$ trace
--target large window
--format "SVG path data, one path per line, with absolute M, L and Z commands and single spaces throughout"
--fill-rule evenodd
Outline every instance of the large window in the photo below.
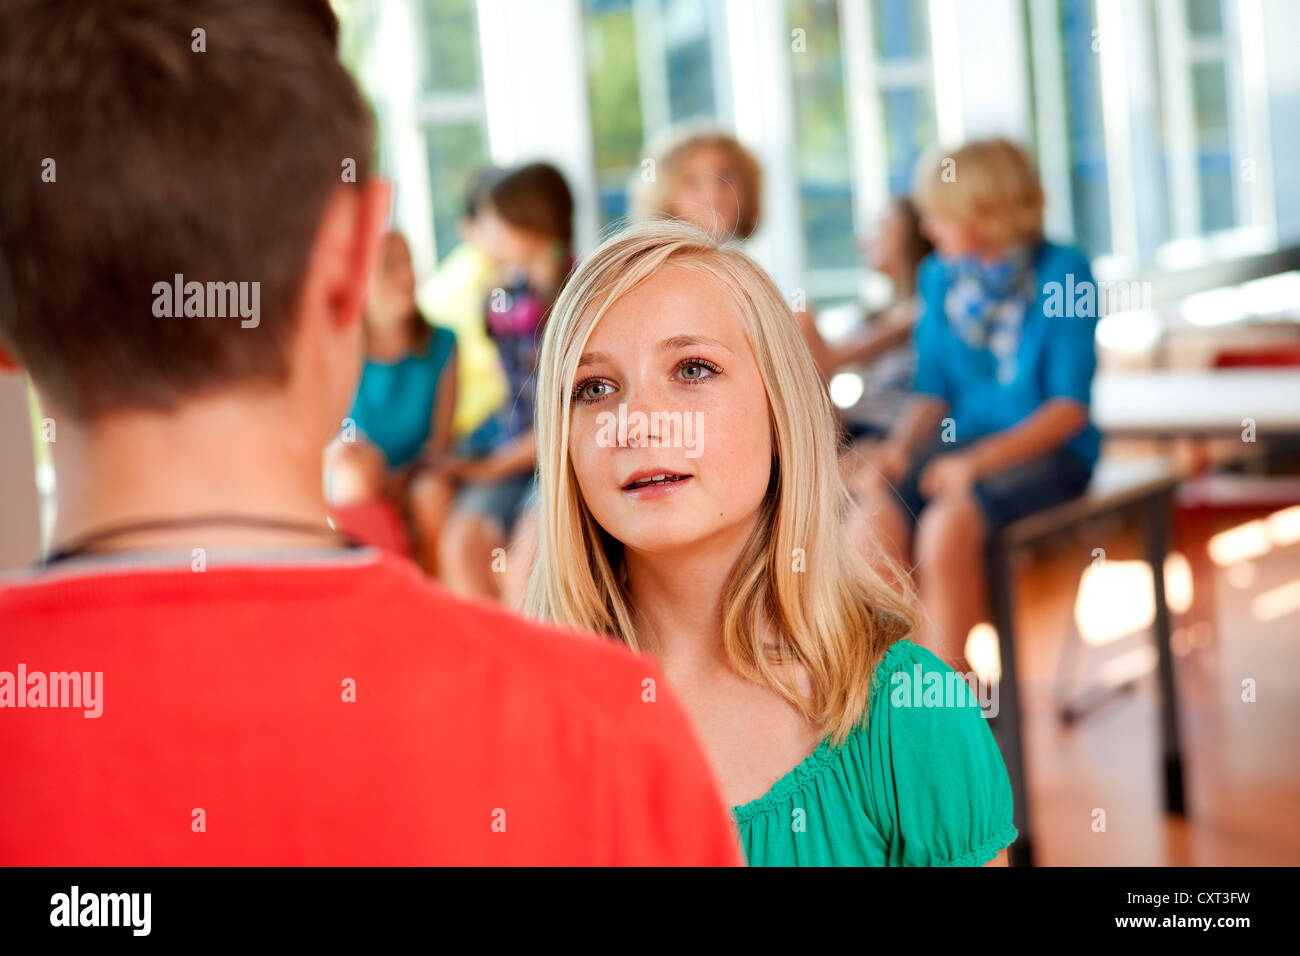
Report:
M 1156 6 L 1159 41 L 1160 77 L 1165 107 L 1165 147 L 1172 191 L 1172 238 L 1181 239 L 1232 229 L 1243 221 L 1237 210 L 1237 165 L 1234 161 L 1233 128 L 1242 122 L 1232 89 L 1237 65 L 1234 51 L 1240 48 L 1226 27 L 1221 0 L 1162 0 Z
M 1262 105 L 1266 90 L 1250 81 L 1243 60 L 1242 24 L 1246 3 L 1226 0 L 1025 0 L 1034 108 L 1035 144 L 1049 195 L 1049 228 L 1125 273 L 1184 268 L 1220 258 L 1270 248 L 1275 241 L 1270 213 L 1253 193 L 1257 179 L 1268 176 L 1266 130 L 1248 121 L 1252 97 Z
M 628 215 L 628 182 L 640 168 L 648 144 L 669 126 L 685 121 L 726 121 L 723 4 L 693 0 L 583 0 L 585 57 L 600 224 L 604 226 Z
M 422 50 L 417 119 L 424 133 L 436 250 L 440 259 L 458 242 L 456 227 L 464 205 L 465 189 L 472 174 L 487 163 L 488 156 L 482 100 L 475 4 L 474 0 L 421 0 L 414 6 L 417 12 L 415 38 L 417 49 Z
M 929 32 L 929 0 L 877 0 L 873 5 L 873 32 L 877 62 L 875 68 L 884 123 L 889 195 L 898 196 L 910 193 L 915 165 L 922 152 L 937 139 Z
M 861 275 L 854 235 L 870 229 L 889 198 L 910 193 L 916 161 L 937 140 L 933 65 L 931 60 L 928 0 L 872 0 L 868 4 L 836 0 L 786 0 L 786 28 L 790 36 L 796 164 L 805 260 L 814 298 L 822 300 L 850 297 L 858 291 Z
M 456 246 L 466 187 L 473 173 L 488 162 L 475 0 L 335 0 L 343 28 L 342 55 L 373 105 L 378 121 L 378 159 L 380 170 L 394 182 L 394 224 L 409 236 L 417 268 L 424 272 Z
M 1097 24 L 1093 0 L 1028 0 L 1027 16 L 1034 110 L 1035 144 L 1049 200 L 1048 229 L 1058 239 L 1071 240 L 1094 258 L 1111 252 L 1109 179 L 1104 128 L 1099 56 L 1103 39 Z
M 853 160 L 845 94 L 845 71 L 838 3 L 833 0 L 790 0 L 787 13 L 791 43 L 791 80 L 793 88 L 795 143 L 801 217 L 805 248 L 805 260 L 813 271 L 855 267 L 853 196 Z
M 575 187 L 582 241 L 628 216 L 628 187 L 661 134 L 684 121 L 710 122 L 735 131 L 764 164 L 764 226 L 751 245 L 779 281 L 823 303 L 873 292 L 858 259 L 855 237 L 870 229 L 890 198 L 909 192 L 917 160 L 927 149 L 969 137 L 1001 134 L 1032 141 L 1048 195 L 1047 232 L 1084 248 L 1103 277 L 1177 270 L 1275 248 L 1279 222 L 1291 222 L 1298 192 L 1274 169 L 1275 144 L 1290 142 L 1283 114 L 1292 96 L 1276 58 L 1246 52 L 1272 46 L 1297 16 L 1273 0 L 334 0 L 344 22 L 344 55 L 374 106 L 380 124 L 379 165 L 395 184 L 396 224 L 410 234 L 418 268 L 426 269 L 454 245 L 467 177 L 493 154 L 504 163 L 546 157 L 560 164 Z M 495 112 L 486 122 L 484 87 Z

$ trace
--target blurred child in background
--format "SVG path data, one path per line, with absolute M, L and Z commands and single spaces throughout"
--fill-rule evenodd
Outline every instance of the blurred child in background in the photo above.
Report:
M 872 519 L 880 541 L 897 560 L 916 564 L 932 649 L 963 665 L 966 635 L 985 614 L 982 548 L 988 534 L 1028 514 L 1066 501 L 1084 491 L 1099 453 L 1100 434 L 1089 420 L 1090 390 L 1095 367 L 1096 299 L 1088 259 L 1079 251 L 1043 239 L 1043 194 L 1033 162 L 1021 148 L 1003 139 L 971 142 L 940 163 L 924 163 L 918 170 L 915 197 L 936 252 L 922 263 L 917 280 L 921 309 L 915 333 L 917 364 L 913 401 L 870 457 L 875 470 Z M 1061 288 L 1092 289 L 1091 302 L 1057 312 Z
M 760 221 L 762 186 L 761 167 L 753 155 L 732 136 L 712 128 L 688 127 L 669 131 L 667 141 L 652 152 L 655 157 L 653 166 L 638 173 L 632 183 L 634 218 L 641 220 L 671 218 L 680 219 L 698 226 L 719 242 L 750 239 Z
M 437 542 L 452 493 L 451 485 L 428 469 L 429 462 L 449 447 L 457 393 L 456 338 L 450 330 L 430 325 L 417 308 L 414 296 L 415 283 L 409 247 L 400 233 L 390 232 L 381 241 L 374 282 L 365 307 L 365 362 L 353 405 L 343 430 L 327 452 L 329 493 L 333 504 L 341 506 L 381 499 L 391 501 L 412 524 L 420 563 L 429 574 L 437 574 Z
M 498 350 L 509 388 L 504 405 L 436 465 L 438 474 L 460 485 L 445 527 L 439 551 L 443 580 L 454 592 L 511 600 L 520 597 L 531 562 L 532 518 L 525 513 L 535 487 L 536 442 L 533 430 L 536 367 L 541 334 L 550 309 L 573 265 L 573 198 L 563 175 L 552 165 L 537 161 L 495 176 L 487 190 L 476 225 L 477 242 L 504 269 L 503 285 L 490 291 L 484 312 L 487 330 Z M 507 561 L 503 549 L 513 542 L 517 544 Z
M 909 399 L 915 370 L 915 356 L 911 341 L 917 312 L 916 273 L 922 260 L 933 251 L 933 245 L 920 229 L 920 214 L 910 200 L 902 196 L 891 201 L 874 234 L 862 244 L 866 266 L 889 279 L 893 288 L 888 304 L 867 316 L 864 325 L 834 346 L 822 337 L 808 311 L 796 312 L 802 331 L 825 380 L 846 367 L 863 365 L 864 395 L 851 407 L 840 411 L 847 439 L 856 440 L 856 450 L 864 450 L 887 433 Z M 846 463 L 846 478 L 856 491 L 861 470 L 859 457 L 855 453 Z
M 480 215 L 488 187 L 498 171 L 485 168 L 474 174 L 469 182 L 462 217 L 458 225 L 461 242 L 447 254 L 436 270 L 420 287 L 417 295 L 423 314 L 432 322 L 455 332 L 457 349 L 457 394 L 451 434 L 457 439 L 467 436 L 486 421 L 506 401 L 507 385 L 496 348 L 485 327 L 483 311 L 490 290 L 496 282 L 497 266 L 482 246 L 478 236 Z

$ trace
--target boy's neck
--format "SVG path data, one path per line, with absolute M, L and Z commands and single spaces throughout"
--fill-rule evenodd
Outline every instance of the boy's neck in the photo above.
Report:
M 322 441 L 309 438 L 310 428 L 295 420 L 289 401 L 274 393 L 233 393 L 192 401 L 173 413 L 136 412 L 116 413 L 84 425 L 61 429 L 53 448 L 59 507 L 53 542 L 56 549 L 104 528 L 159 519 L 178 521 L 174 529 L 119 536 L 95 545 L 101 551 L 209 548 L 317 547 L 331 543 L 322 486 Z M 236 525 L 191 526 L 185 520 L 215 514 L 275 519 L 320 529 L 320 534 L 243 527 Z

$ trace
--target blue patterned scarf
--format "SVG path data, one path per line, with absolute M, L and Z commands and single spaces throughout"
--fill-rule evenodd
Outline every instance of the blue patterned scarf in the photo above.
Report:
M 1037 297 L 1036 279 L 1031 248 L 1019 247 L 995 262 L 985 263 L 972 256 L 943 260 L 950 280 L 945 305 L 949 324 L 962 340 L 974 349 L 987 349 L 995 358 L 998 381 L 1006 385 L 1015 379 L 1016 360 L 1025 314 Z

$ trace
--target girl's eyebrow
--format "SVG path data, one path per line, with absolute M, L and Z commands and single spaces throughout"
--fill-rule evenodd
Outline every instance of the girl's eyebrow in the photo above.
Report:
M 662 341 L 657 348 L 661 352 L 673 351 L 679 349 L 700 346 L 706 346 L 718 348 L 733 354 L 733 350 L 719 340 L 705 336 L 684 334 L 671 337 Z M 578 368 L 588 365 L 605 362 L 610 359 L 605 353 L 597 352 L 583 353 L 578 363 Z
M 697 346 L 706 346 L 718 348 L 731 353 L 731 349 L 719 340 L 705 336 L 689 334 L 684 334 L 671 337 L 662 341 L 658 348 L 662 352 Z

